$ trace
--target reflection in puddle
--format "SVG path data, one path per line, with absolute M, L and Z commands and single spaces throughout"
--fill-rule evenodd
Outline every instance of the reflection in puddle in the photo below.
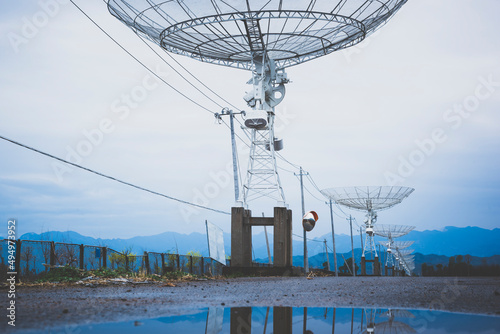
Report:
M 221 333 L 239 334 L 252 333 L 352 333 L 461 333 L 500 333 L 500 317 L 413 310 L 391 309 L 314 308 L 270 307 L 243 307 L 221 308 L 179 311 L 179 315 L 166 316 L 154 319 L 144 319 L 119 323 L 112 323 L 83 326 L 76 328 L 78 333 L 154 333 L 158 332 L 187 334 L 196 333 L 216 334 Z

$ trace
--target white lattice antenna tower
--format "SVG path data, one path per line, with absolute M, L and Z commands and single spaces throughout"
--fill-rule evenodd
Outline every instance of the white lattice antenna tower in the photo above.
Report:
M 273 199 L 280 206 L 285 206 L 285 197 L 277 170 L 275 152 L 283 148 L 282 141 L 276 138 L 274 132 L 275 108 L 283 99 L 285 94 L 285 85 L 288 81 L 284 70 L 277 71 L 275 63 L 263 50 L 254 52 L 254 67 L 253 76 L 250 81 L 253 85 L 253 90 L 244 97 L 248 105 L 253 108 L 253 112 L 248 112 L 244 130 L 250 132 L 251 143 L 249 161 L 246 179 L 243 186 L 241 200 L 246 207 L 252 201 L 264 197 Z

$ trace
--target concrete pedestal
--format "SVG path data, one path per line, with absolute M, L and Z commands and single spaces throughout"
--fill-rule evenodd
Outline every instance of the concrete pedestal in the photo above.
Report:
M 284 207 L 274 207 L 274 217 L 251 217 L 251 211 L 240 207 L 233 207 L 231 213 L 231 267 L 252 267 L 252 226 L 269 226 L 274 227 L 274 244 L 273 255 L 274 259 L 273 264 L 274 267 L 292 267 L 292 211 Z

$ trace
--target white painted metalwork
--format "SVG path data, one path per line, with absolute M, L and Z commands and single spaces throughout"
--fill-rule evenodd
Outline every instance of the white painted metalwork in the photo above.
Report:
M 394 225 L 396 227 L 391 227 L 392 225 L 375 225 L 378 216 L 376 211 L 387 209 L 402 202 L 402 200 L 410 195 L 414 190 L 413 188 L 403 187 L 377 186 L 373 187 L 368 186 L 364 187 L 354 187 L 332 188 L 321 190 L 324 195 L 339 204 L 361 211 L 367 212 L 363 227 L 365 232 L 365 241 L 363 247 L 362 257 L 371 260 L 378 259 L 377 251 L 375 246 L 374 235 L 377 234 L 389 237 L 392 232 L 399 236 L 409 232 L 415 227 L 407 227 L 400 225 Z M 392 238 L 391 236 L 388 247 L 392 249 L 391 244 Z
M 110 13 L 139 34 L 149 39 L 167 51 L 183 55 L 205 62 L 249 70 L 254 70 L 252 63 L 256 52 L 265 50 L 269 57 L 276 60 L 277 68 L 287 68 L 320 57 L 356 44 L 380 27 L 396 13 L 408 0 L 367 1 L 363 0 L 292 0 L 288 1 L 276 0 L 250 0 L 246 1 L 224 0 L 201 1 L 197 0 L 169 1 L 157 0 L 106 0 Z
M 105 0 L 110 13 L 132 29 L 135 33 L 152 41 L 167 51 L 202 61 L 252 71 L 250 83 L 254 89 L 243 97 L 252 110 L 245 122 L 246 129 L 250 132 L 251 144 L 248 170 L 241 196 L 235 195 L 245 206 L 254 199 L 265 197 L 276 200 L 278 206 L 285 206 L 285 198 L 276 167 L 275 150 L 282 149 L 282 143 L 274 135 L 274 107 L 284 99 L 285 85 L 288 81 L 284 69 L 356 44 L 387 22 L 408 0 L 371 1 L 359 0 L 293 0 L 289 1 L 275 0 L 213 0 L 209 1 L 189 0 L 176 1 L 150 0 Z M 235 176 L 235 190 L 238 182 Z

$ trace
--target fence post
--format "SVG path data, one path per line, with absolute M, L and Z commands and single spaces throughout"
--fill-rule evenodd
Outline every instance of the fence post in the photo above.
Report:
M 54 241 L 51 241 L 50 244 L 50 262 L 51 270 L 54 265 L 55 267 L 56 258 L 55 249 L 55 245 Z
M 15 275 L 15 279 L 16 283 L 19 283 L 19 281 L 21 274 L 21 269 L 20 265 L 21 261 L 21 240 L 19 239 L 17 240 L 16 241 L 16 250 L 15 255 L 16 253 L 15 262 L 15 271 L 17 274 Z
M 162 277 L 165 273 L 165 254 L 163 253 L 161 253 L 161 260 L 162 262 L 161 269 L 162 275 L 161 273 Z
M 189 268 L 190 274 L 193 274 L 193 257 L 191 254 L 189 262 Z
M 102 247 L 102 254 L 103 262 L 102 260 L 103 266 L 103 268 L 107 268 L 107 247 Z
M 203 276 L 205 272 L 204 267 L 204 259 L 202 255 L 201 258 L 201 275 Z
M 180 268 L 180 255 L 178 254 L 176 254 L 177 270 L 178 271 L 182 270 Z
M 127 273 L 129 270 L 129 262 L 128 255 L 126 254 L 124 254 L 125 258 L 125 269 Z
M 144 252 L 144 261 L 146 268 L 146 274 L 148 275 L 150 274 L 149 257 L 148 253 L 146 252 Z
M 79 266 L 82 271 L 84 268 L 84 246 L 82 243 L 80 246 L 79 260 L 80 258 Z

